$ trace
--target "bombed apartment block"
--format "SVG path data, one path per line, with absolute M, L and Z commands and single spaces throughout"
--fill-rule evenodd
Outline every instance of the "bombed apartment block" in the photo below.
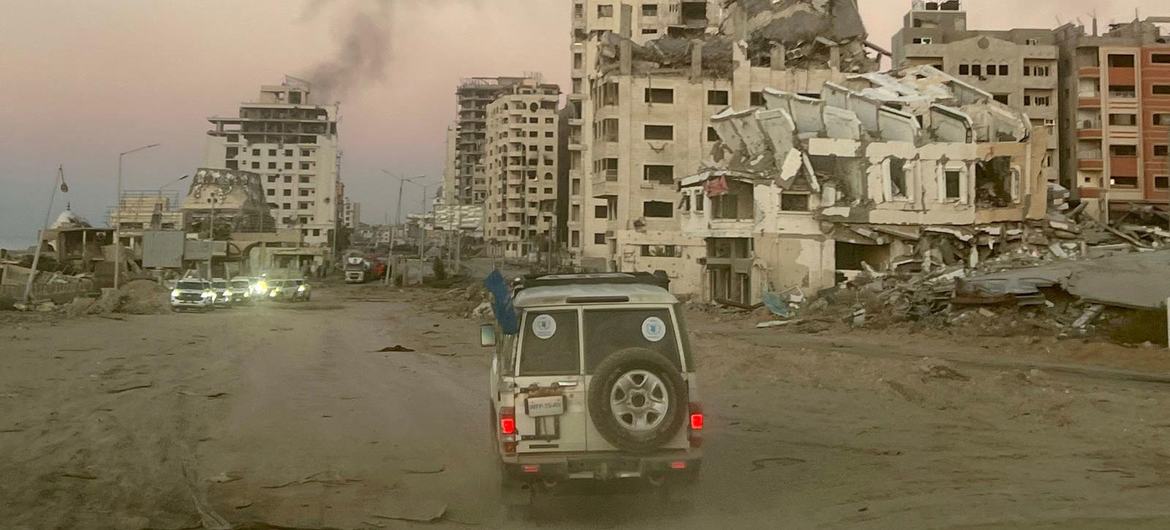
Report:
M 513 258 L 534 257 L 540 252 L 547 252 L 558 225 L 556 212 L 558 164 L 560 88 L 556 85 L 544 83 L 536 76 L 511 86 L 509 91 L 501 94 L 485 108 L 487 117 L 485 162 L 486 194 L 484 205 L 486 213 L 485 227 L 489 253 L 495 256 Z
M 479 204 L 487 198 L 486 159 L 488 136 L 488 124 L 487 107 L 499 97 L 512 91 L 515 86 L 534 78 L 526 77 L 479 77 L 462 79 L 456 90 L 456 104 L 457 120 L 453 134 L 454 145 L 448 151 L 450 177 L 445 178 L 445 187 L 449 187 L 456 204 Z
M 299 229 L 307 245 L 330 245 L 337 228 L 342 204 L 337 124 L 338 105 L 314 101 L 310 84 L 288 76 L 282 84 L 262 86 L 257 101 L 241 103 L 237 117 L 213 117 L 208 119 L 215 127 L 208 131 L 205 164 L 209 168 L 252 172 L 261 176 L 265 200 L 281 228 Z
M 638 42 L 635 35 L 606 33 L 598 37 L 599 55 L 586 110 L 591 159 L 582 161 L 589 176 L 587 193 L 596 203 L 581 207 L 571 205 L 570 220 L 585 219 L 593 229 L 589 243 L 604 245 L 605 261 L 600 268 L 623 271 L 666 270 L 678 292 L 700 291 L 703 282 L 685 270 L 707 253 L 706 242 L 681 231 L 676 180 L 702 169 L 720 137 L 711 117 L 726 109 L 763 109 L 768 87 L 817 98 L 827 83 L 842 83 L 855 71 L 868 72 L 876 69 L 876 54 L 864 46 L 864 28 L 832 25 L 833 14 L 856 13 L 850 3 L 795 2 L 788 4 L 728 2 L 721 31 L 689 39 L 669 36 Z M 771 33 L 782 30 L 793 17 L 823 29 L 826 33 L 843 41 L 846 34 L 861 47 L 851 51 L 841 49 L 841 42 L 824 39 L 811 46 L 822 60 L 806 55 L 799 61 L 787 61 L 786 49 L 796 50 L 797 41 Z M 775 60 L 763 60 L 743 34 L 774 40 Z
M 1044 129 L 1033 129 L 1027 117 L 994 100 L 991 95 L 927 65 L 889 72 L 854 75 L 840 83 L 826 83 L 817 98 L 771 88 L 763 92 L 765 107 L 740 111 L 726 109 L 711 120 L 718 135 L 709 169 L 679 180 L 681 233 L 704 240 L 707 254 L 691 270 L 705 298 L 747 302 L 758 300 L 765 292 L 818 291 L 868 270 L 930 270 L 957 264 L 974 265 L 997 249 L 1029 236 L 1029 223 L 1046 219 L 1048 200 L 1043 162 L 1047 140 Z

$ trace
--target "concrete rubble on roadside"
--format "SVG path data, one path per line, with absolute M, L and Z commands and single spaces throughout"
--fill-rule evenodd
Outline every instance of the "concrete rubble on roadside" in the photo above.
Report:
M 880 271 L 870 268 L 841 287 L 820 293 L 823 302 L 796 318 L 830 314 L 857 327 L 871 327 L 900 322 L 919 322 L 940 328 L 972 327 L 989 334 L 1010 326 L 1022 334 L 1047 332 L 1060 336 L 1082 336 L 1103 333 L 1122 343 L 1166 342 L 1166 301 L 1170 296 L 1170 231 L 1148 226 L 1109 226 L 1073 210 L 1065 214 L 1067 191 L 1054 185 L 1049 194 L 1052 199 L 1048 218 L 1042 223 L 1029 223 L 1026 232 L 1012 235 L 974 266 L 962 261 L 926 270 L 916 267 Z M 857 322 L 857 312 L 870 308 L 868 321 Z M 944 247 L 950 252 L 962 244 L 957 237 Z M 932 252 L 945 245 L 933 244 L 927 251 Z

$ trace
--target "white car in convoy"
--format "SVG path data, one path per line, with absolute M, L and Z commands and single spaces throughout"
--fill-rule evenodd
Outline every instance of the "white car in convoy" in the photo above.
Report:
M 182 279 L 177 282 L 170 295 L 170 304 L 173 310 L 177 311 L 184 310 L 195 310 L 206 311 L 214 309 L 216 297 L 210 282 L 199 279 Z
M 503 504 L 522 513 L 537 495 L 571 488 L 574 483 L 641 483 L 673 498 L 685 495 L 700 473 L 704 417 L 698 398 L 695 366 L 679 301 L 668 292 L 665 273 L 555 275 L 527 277 L 515 285 L 512 300 L 519 333 L 505 334 L 497 323 L 481 328 L 481 344 L 493 347 L 489 397 L 493 441 L 502 475 Z

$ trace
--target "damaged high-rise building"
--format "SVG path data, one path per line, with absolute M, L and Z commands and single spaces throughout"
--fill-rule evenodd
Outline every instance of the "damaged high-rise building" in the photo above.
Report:
M 207 133 L 205 167 L 213 169 L 242 170 L 259 174 L 267 203 L 280 227 L 300 230 L 306 244 L 327 246 L 332 244 L 338 225 L 343 189 L 341 184 L 337 127 L 338 105 L 314 101 L 309 83 L 287 76 L 282 84 L 262 86 L 258 100 L 240 104 L 238 117 L 210 117 L 214 128 Z
M 684 255 L 696 259 L 678 260 L 679 290 L 705 299 L 752 303 L 769 293 L 815 292 L 866 271 L 933 270 L 955 264 L 976 265 L 994 250 L 1044 235 L 1030 231 L 1032 224 L 1045 219 L 1048 203 L 1045 170 L 1047 127 L 1034 128 L 1026 115 L 996 101 L 993 95 L 927 65 L 888 72 L 853 75 L 840 82 L 827 82 L 816 96 L 775 89 L 763 90 L 763 108 L 722 111 L 711 119 L 719 137 L 710 166 L 680 180 L 678 210 L 682 222 L 674 238 L 663 238 L 662 247 L 672 249 L 639 263 L 640 268 L 654 268 L 668 256 Z
M 538 74 L 520 77 L 478 77 L 462 79 L 456 90 L 456 109 L 457 117 L 454 126 L 454 149 L 448 149 L 448 174 L 445 174 L 444 191 L 456 204 L 481 204 L 487 196 L 486 164 L 485 157 L 487 146 L 487 107 L 500 96 L 511 92 L 516 85 L 533 80 Z
M 568 174 L 565 191 L 568 213 L 565 231 L 568 237 L 567 246 L 571 259 L 577 264 L 592 269 L 606 269 L 610 254 L 606 238 L 607 224 L 607 204 L 605 198 L 597 198 L 590 192 L 593 162 L 590 148 L 594 134 L 594 87 L 600 75 L 600 50 L 604 36 L 608 33 L 624 34 L 632 42 L 639 45 L 663 37 L 691 37 L 698 38 L 717 29 L 724 13 L 723 0 L 663 0 L 655 2 L 647 0 L 585 0 L 574 2 L 571 15 L 572 36 L 571 53 L 571 86 L 569 91 L 566 133 Z
M 875 71 L 878 49 L 869 42 L 853 1 L 791 1 L 745 0 L 720 3 L 717 20 L 708 20 L 706 26 L 689 32 L 675 31 L 648 39 L 635 31 L 635 5 L 619 6 L 617 30 L 591 34 L 586 51 L 588 96 L 581 99 L 587 160 L 570 159 L 582 167 L 584 197 L 580 212 L 570 211 L 570 228 L 575 219 L 582 219 L 585 242 L 581 263 L 585 268 L 619 270 L 664 270 L 678 281 L 684 281 L 683 264 L 696 258 L 694 251 L 663 243 L 679 230 L 677 178 L 697 172 L 720 136 L 712 126 L 711 116 L 726 108 L 763 107 L 765 87 L 817 96 L 826 82 L 842 82 L 849 74 Z
M 538 76 L 514 84 L 485 107 L 486 116 L 485 195 L 483 202 L 485 213 L 485 239 L 489 253 L 495 256 L 513 258 L 533 257 L 556 248 L 555 234 L 558 226 L 556 207 L 558 188 L 558 138 L 560 87 L 554 84 L 543 83 Z

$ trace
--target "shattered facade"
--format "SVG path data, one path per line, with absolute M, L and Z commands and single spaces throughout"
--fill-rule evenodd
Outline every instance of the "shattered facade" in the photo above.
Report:
M 512 86 L 509 92 L 500 95 L 486 107 L 487 120 L 485 165 L 486 191 L 484 206 L 486 210 L 485 237 L 490 252 L 499 257 L 517 258 L 526 257 L 551 244 L 558 222 L 556 215 L 558 160 L 558 129 L 560 88 L 554 84 L 543 83 L 534 77 Z
M 1170 24 L 1170 17 L 1152 17 L 1111 26 L 1099 36 L 1095 19 L 1090 34 L 1082 25 L 1066 24 L 1055 30 L 1063 67 L 1060 77 L 1061 94 L 1068 95 L 1060 100 L 1060 126 L 1062 130 L 1060 162 L 1066 173 L 1065 185 L 1073 191 L 1073 198 L 1087 204 L 1086 213 L 1100 220 L 1114 219 L 1138 209 L 1158 208 L 1165 215 L 1165 204 L 1170 198 L 1170 37 L 1165 30 Z
M 1001 246 L 1028 236 L 1028 222 L 1046 219 L 1048 197 L 1043 165 L 1046 138 L 1044 129 L 1033 129 L 1026 116 L 994 100 L 989 94 L 927 65 L 892 72 L 855 75 L 840 83 L 826 82 L 818 98 L 772 89 L 764 90 L 765 108 L 740 111 L 727 109 L 711 119 L 718 136 L 711 168 L 679 181 L 680 237 L 703 240 L 704 257 L 684 272 L 692 279 L 681 284 L 701 286 L 691 294 L 746 303 L 759 300 L 764 293 L 823 289 L 868 270 L 928 270 L 958 263 L 975 264 Z
M 190 187 L 182 205 L 184 224 L 186 231 L 198 233 L 205 230 L 213 215 L 217 226 L 230 226 L 232 232 L 274 232 L 277 228 L 267 203 L 261 174 L 247 171 L 201 168 L 193 175 Z
M 215 127 L 208 132 L 205 164 L 208 168 L 248 171 L 262 175 L 265 199 L 282 227 L 300 229 L 308 245 L 329 245 L 340 221 L 343 192 L 341 184 L 337 125 L 338 105 L 312 101 L 309 83 L 289 77 L 280 85 L 262 86 L 258 101 L 240 104 L 238 117 L 213 117 L 208 119 Z
M 892 44 L 893 64 L 897 67 L 929 65 L 992 94 L 994 99 L 1028 115 L 1034 128 L 1047 127 L 1049 131 L 1046 178 L 1053 183 L 1061 182 L 1059 156 L 1060 132 L 1057 126 L 1059 65 L 1055 34 L 1049 29 L 1033 28 L 1002 30 L 977 30 L 968 28 L 967 13 L 959 0 L 940 2 L 936 1 L 912 0 L 910 11 L 904 16 L 902 28 L 894 35 Z
M 720 137 L 711 116 L 725 109 L 762 107 L 767 86 L 803 94 L 818 94 L 826 83 L 844 81 L 851 72 L 868 72 L 876 68 L 877 60 L 868 53 L 863 28 L 833 28 L 835 17 L 857 12 L 850 2 L 789 2 L 785 3 L 727 2 L 721 29 L 694 39 L 666 37 L 639 42 L 631 31 L 597 36 L 597 70 L 592 79 L 587 122 L 592 130 L 588 191 L 595 200 L 604 200 L 581 214 L 593 224 L 593 243 L 605 244 L 604 267 L 610 270 L 666 270 L 677 292 L 697 292 L 703 289 L 701 278 L 687 272 L 708 251 L 704 239 L 679 230 L 682 217 L 675 181 L 702 168 Z M 837 41 L 824 37 L 807 41 L 771 33 L 784 26 L 789 17 L 816 18 Z M 771 42 L 767 53 L 760 52 L 751 42 Z

